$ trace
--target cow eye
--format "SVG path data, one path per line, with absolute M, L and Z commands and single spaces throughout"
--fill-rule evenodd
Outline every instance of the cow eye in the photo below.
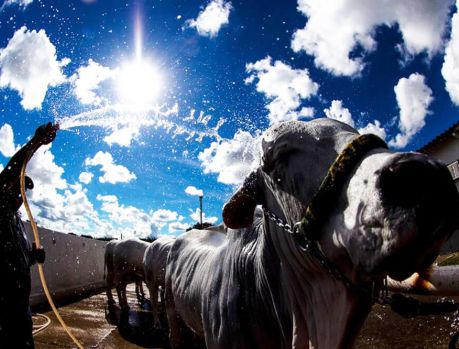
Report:
M 294 152 L 289 152 L 284 154 L 280 157 L 276 158 L 272 167 L 269 172 L 265 172 L 270 176 L 274 183 L 278 185 L 282 185 L 285 178 L 286 172 L 288 172 L 288 168 L 289 162 L 293 153 Z
M 277 149 L 275 152 L 272 149 L 268 150 L 263 158 L 263 164 L 262 168 L 264 172 L 268 173 L 272 172 L 274 168 L 278 166 L 282 167 L 282 164 L 287 162 L 289 158 L 296 150 L 290 147 L 285 146 Z

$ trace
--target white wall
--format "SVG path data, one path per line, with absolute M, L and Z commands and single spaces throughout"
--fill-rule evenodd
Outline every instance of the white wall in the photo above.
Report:
M 455 161 L 459 159 L 459 138 L 448 136 L 448 138 L 441 141 L 437 143 L 433 149 L 430 149 L 425 153 L 441 161 L 446 165 L 448 165 Z M 456 187 L 459 191 L 459 179 L 455 180 Z
M 450 136 L 445 140 L 438 143 L 440 144 L 436 144 L 435 149 L 429 150 L 428 155 L 436 158 L 442 161 L 446 164 L 448 164 L 459 159 L 459 138 L 454 137 Z
M 93 290 L 100 289 L 105 286 L 104 273 L 104 254 L 106 242 L 52 231 L 44 228 L 39 228 L 40 241 L 46 252 L 46 259 L 44 265 L 44 272 L 47 284 L 54 300 L 63 299 Z M 39 278 L 37 267 L 35 264 L 31 269 L 32 286 L 30 300 L 31 305 L 39 304 L 46 301 Z M 25 224 L 30 241 L 33 241 L 30 225 L 26 222 Z
M 448 135 L 447 138 L 443 139 L 435 144 L 435 147 L 432 147 L 426 154 L 436 159 L 442 161 L 446 166 L 453 162 L 459 159 L 459 138 Z M 459 251 L 459 231 L 456 231 L 447 242 L 443 245 L 441 253 L 448 253 L 452 252 Z M 455 182 L 456 187 L 459 191 L 459 179 L 456 179 Z

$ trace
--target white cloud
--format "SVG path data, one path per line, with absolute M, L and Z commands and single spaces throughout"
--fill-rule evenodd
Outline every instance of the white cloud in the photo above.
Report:
M 101 65 L 90 58 L 87 66 L 78 67 L 77 73 L 73 76 L 74 82 L 74 92 L 80 102 L 84 104 L 98 105 L 104 101 L 96 92 L 99 87 L 100 83 L 114 76 L 114 72 L 109 68 Z
M 58 192 L 64 189 L 67 193 L 68 186 L 66 180 L 62 178 L 64 169 L 55 163 L 50 144 L 39 148 L 30 160 L 26 169 L 26 174 L 32 178 L 34 182 L 34 189 L 27 192 L 27 197 L 35 218 L 37 219 L 37 222 L 50 228 L 57 227 L 52 223 L 58 219 L 60 223 L 59 227 L 62 227 L 64 223 L 71 222 L 71 219 L 65 219 L 67 206 L 66 201 L 66 196 Z M 26 217 L 24 206 L 20 209 L 24 217 Z M 14 149 L 14 143 L 9 145 Z
M 385 140 L 386 136 L 387 135 L 385 130 L 381 125 L 381 124 L 379 120 L 374 120 L 374 123 L 368 123 L 365 127 L 358 129 L 359 133 L 364 134 L 373 134 L 378 136 L 382 139 Z
M 457 12 L 453 15 L 452 20 L 451 37 L 446 47 L 445 52 L 444 61 L 441 72 L 445 80 L 447 90 L 453 103 L 459 106 L 459 13 Z M 459 3 L 456 3 L 456 8 L 459 8 Z
M 232 6 L 230 2 L 226 2 L 223 0 L 212 0 L 203 11 L 201 11 L 196 19 L 191 19 L 186 21 L 185 25 L 192 28 L 196 29 L 199 35 L 211 37 L 215 37 L 218 33 L 222 26 L 229 23 L 229 16 Z
M 118 198 L 114 195 L 104 195 L 98 194 L 96 198 L 97 200 L 107 202 L 111 202 L 113 203 L 118 201 Z
M 202 217 L 203 223 L 206 222 L 207 222 L 211 224 L 215 224 L 218 220 L 218 218 L 213 216 L 209 217 L 206 216 L 204 212 L 203 213 Z M 199 222 L 200 222 L 200 210 L 198 207 L 195 211 L 190 214 L 190 216 L 194 221 Z
M 199 189 L 193 186 L 189 186 L 185 189 L 185 193 L 192 196 L 202 196 L 204 195 L 203 190 Z
M 55 158 L 51 151 L 51 144 L 39 148 L 28 164 L 26 171 L 27 175 L 31 177 L 34 182 L 34 190 L 28 191 L 28 195 L 34 214 L 37 218 L 37 222 L 51 229 L 60 229 L 64 231 L 75 228 L 74 223 L 79 220 L 78 226 L 82 221 L 87 219 L 79 216 L 81 214 L 88 218 L 92 216 L 92 206 L 86 198 L 86 194 L 80 186 L 69 186 L 67 182 L 63 177 L 64 171 L 62 167 L 55 163 Z
M 33 30 L 29 31 L 25 26 L 15 32 L 13 36 L 9 41 L 6 48 L 0 50 L 0 87 L 8 87 L 17 91 L 22 99 L 21 104 L 25 110 L 30 110 L 36 108 L 40 108 L 49 87 L 57 86 L 65 81 L 65 76 L 62 74 L 61 67 L 69 62 L 68 58 L 58 62 L 56 55 L 56 49 L 47 36 L 44 30 L 37 31 Z
M 15 151 L 14 140 L 14 136 L 12 128 L 8 123 L 5 123 L 0 129 L 0 153 L 2 153 L 2 155 L 6 157 L 10 157 L 14 155 L 16 150 Z
M 87 196 L 86 190 L 80 185 L 69 185 L 67 189 L 62 193 L 57 191 L 55 187 L 51 186 L 42 186 L 36 184 L 34 188 L 31 192 L 31 206 L 38 224 L 47 228 L 65 232 L 74 232 L 90 234 L 96 236 L 100 236 L 98 230 L 93 228 L 95 225 L 100 226 L 99 218 Z
M 307 118 L 311 118 L 313 117 L 315 113 L 315 109 L 312 107 L 302 107 L 297 116 L 300 117 Z
M 264 93 L 271 102 L 266 106 L 269 111 L 269 117 L 271 124 L 289 120 L 295 120 L 302 116 L 310 117 L 312 112 L 311 108 L 302 108 L 299 112 L 298 110 L 302 102 L 317 94 L 319 85 L 310 79 L 308 69 L 294 69 L 288 65 L 280 61 L 276 61 L 272 64 L 272 60 L 269 56 L 264 59 L 246 65 L 246 71 L 251 75 L 245 80 L 246 84 L 253 83 L 257 78 L 256 88 L 258 92 Z
M 16 4 L 20 7 L 24 9 L 34 1 L 32 0 L 5 0 L 2 6 L 0 7 L 0 11 L 7 6 L 10 6 Z
M 355 127 L 355 123 L 353 119 L 351 114 L 347 108 L 343 107 L 342 101 L 340 100 L 333 100 L 331 104 L 330 108 L 324 109 L 324 112 L 328 118 L 331 118 L 345 123 L 351 126 L 351 127 Z
M 425 124 L 425 118 L 429 112 L 428 109 L 433 99 L 432 94 L 432 90 L 426 85 L 424 76 L 417 73 L 413 73 L 407 78 L 401 78 L 394 88 L 399 109 L 400 109 L 400 119 L 398 124 L 400 131 L 396 136 L 395 139 L 390 140 L 389 145 L 398 148 L 403 148 L 409 143 L 413 136 L 423 128 Z
M 296 31 L 293 36 L 292 43 L 292 49 L 296 52 L 303 51 L 314 56 L 316 66 L 320 67 L 336 75 L 345 75 L 349 76 L 360 73 L 364 67 L 364 55 L 375 50 L 377 46 L 375 39 L 377 27 L 383 25 L 397 28 L 401 33 L 403 42 L 398 49 L 404 54 L 404 58 L 425 52 L 431 57 L 442 49 L 443 43 L 442 39 L 447 26 L 449 10 L 454 0 L 396 0 L 374 1 L 348 0 L 298 0 L 298 10 L 306 16 L 308 20 L 304 28 Z M 351 54 L 357 47 L 362 53 L 353 58 Z
M 88 184 L 90 183 L 94 175 L 90 172 L 81 172 L 79 176 L 79 180 L 81 183 Z
M 114 184 L 120 182 L 129 182 L 132 180 L 136 179 L 136 175 L 128 170 L 127 168 L 121 165 L 118 165 L 113 162 L 113 158 L 110 153 L 106 152 L 99 151 L 93 158 L 88 158 L 84 161 L 86 166 L 101 166 L 101 171 L 104 173 L 103 176 L 99 177 L 99 182 L 104 183 L 109 183 Z
M 250 133 L 239 130 L 235 135 L 233 139 L 224 139 L 211 143 L 211 145 L 198 155 L 200 161 L 205 173 L 218 173 L 218 181 L 225 184 L 230 184 L 237 185 L 241 183 L 249 172 L 257 167 L 260 163 L 260 141 L 259 137 L 253 137 Z
M 116 144 L 120 146 L 129 147 L 134 139 L 138 137 L 140 133 L 140 125 L 134 125 L 118 128 L 115 127 L 110 135 L 104 137 L 104 141 L 111 146 L 111 145 Z
M 63 232 L 72 232 L 89 234 L 96 237 L 103 236 L 119 236 L 122 232 L 124 236 L 133 236 L 135 231 L 141 237 L 152 233 L 154 227 L 154 221 L 149 224 L 144 223 L 148 215 L 135 208 L 118 205 L 116 196 L 106 196 L 102 198 L 109 204 L 113 204 L 105 207 L 107 212 L 113 207 L 113 216 L 108 220 L 101 219 L 87 196 L 87 189 L 83 188 L 81 184 L 68 185 L 65 179 L 63 179 L 64 169 L 55 163 L 54 156 L 51 151 L 51 145 L 40 147 L 27 165 L 27 173 L 34 181 L 34 189 L 26 193 L 35 219 L 40 226 Z M 119 223 L 125 216 L 129 216 L 130 222 L 123 225 Z M 20 212 L 26 217 L 24 206 Z
M 123 237 L 134 236 L 140 237 L 141 236 L 150 236 L 157 235 L 159 230 L 158 226 L 155 222 L 151 211 L 147 213 L 143 210 L 130 205 L 126 206 L 122 204 L 119 204 L 117 197 L 113 195 L 98 195 L 97 199 L 102 202 L 102 211 L 108 213 L 113 228 L 115 231 L 110 235 L 118 235 L 123 234 Z
M 67 188 L 67 184 L 66 180 L 62 178 L 64 171 L 64 169 L 55 163 L 55 158 L 51 151 L 52 144 L 41 146 L 35 153 L 29 162 L 26 169 L 27 174 L 32 178 L 36 186 L 42 187 L 43 186 L 48 185 L 58 189 L 63 189 Z
M 101 211 L 108 214 L 108 219 L 100 216 L 87 196 L 87 190 L 80 183 L 69 185 L 63 177 L 64 169 L 55 163 L 55 158 L 51 151 L 51 144 L 39 148 L 28 164 L 26 173 L 34 180 L 34 189 L 27 192 L 28 199 L 34 216 L 38 224 L 47 228 L 63 232 L 71 232 L 88 234 L 96 237 L 107 236 L 120 236 L 121 234 L 125 237 L 134 236 L 149 236 L 158 234 L 159 226 L 153 219 L 153 211 L 148 212 L 132 206 L 126 206 L 118 203 L 118 198 L 113 195 L 98 195 L 97 199 L 102 202 Z M 25 211 L 22 206 L 21 213 L 26 217 Z M 183 218 L 175 216 L 175 221 Z
M 177 220 L 178 215 L 177 212 L 172 211 L 165 209 L 160 209 L 153 212 L 153 216 L 152 217 L 154 221 L 161 222 L 168 222 Z
M 71 186 L 73 193 L 70 189 L 65 191 L 66 203 L 66 217 L 73 216 L 83 216 L 89 214 L 87 213 L 93 212 L 93 205 L 89 200 L 85 192 L 80 184 Z
M 168 229 L 169 233 L 173 233 L 182 232 L 186 231 L 190 226 L 191 225 L 179 222 L 173 222 L 168 225 Z
M 355 128 L 356 127 L 356 123 L 349 109 L 344 107 L 342 100 L 333 100 L 329 108 L 323 109 L 327 117 L 343 122 Z M 358 133 L 365 134 L 371 133 L 378 136 L 384 140 L 386 136 L 386 131 L 381 125 L 380 120 L 375 120 L 369 123 L 365 126 L 358 129 Z

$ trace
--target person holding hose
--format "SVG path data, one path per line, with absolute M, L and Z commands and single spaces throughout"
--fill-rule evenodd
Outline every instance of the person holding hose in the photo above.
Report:
M 45 258 L 44 248 L 36 248 L 35 244 L 31 244 L 25 234 L 25 229 L 18 210 L 23 203 L 20 188 L 20 175 L 23 164 L 28 162 L 40 146 L 48 144 L 54 140 L 59 126 L 48 123 L 37 128 L 34 137 L 14 155 L 0 174 L 0 285 L 0 349 L 25 349 L 34 348 L 32 333 L 32 319 L 29 304 L 30 288 L 31 290 L 30 266 L 36 263 L 43 263 Z M 33 189 L 34 184 L 31 177 L 25 176 L 25 189 Z

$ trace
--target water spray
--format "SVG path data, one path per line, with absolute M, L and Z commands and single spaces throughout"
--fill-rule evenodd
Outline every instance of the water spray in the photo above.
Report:
M 60 315 L 58 310 L 55 305 L 49 292 L 44 274 L 43 267 L 42 263 L 37 263 L 38 270 L 41 283 L 47 299 L 55 315 L 62 326 L 69 336 L 77 346 L 80 349 L 85 349 L 82 345 L 78 340 L 71 332 Z M 41 245 L 37 227 L 27 200 L 25 189 L 25 170 L 27 165 L 27 161 L 25 161 L 22 166 L 20 174 L 20 188 L 21 194 L 28 218 L 30 222 L 32 229 L 37 250 Z

